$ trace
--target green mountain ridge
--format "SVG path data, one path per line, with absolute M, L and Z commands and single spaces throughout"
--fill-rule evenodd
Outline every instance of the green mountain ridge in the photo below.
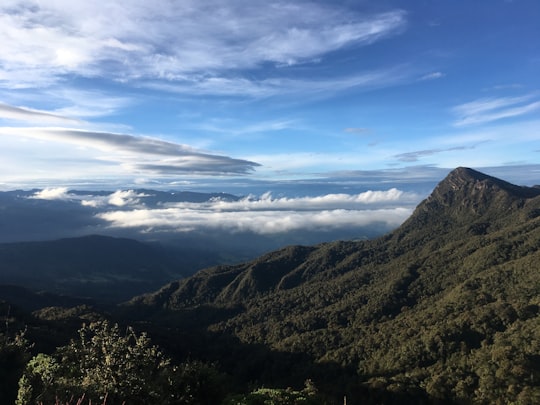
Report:
M 129 239 L 94 235 L 75 238 L 68 238 L 50 241 L 6 243 L 0 245 L 0 284 L 10 284 L 60 294 L 84 297 L 111 302 L 120 302 L 136 294 L 156 288 L 168 281 L 184 275 L 178 262 L 165 250 L 159 247 Z
M 197 319 L 183 327 L 220 336 L 232 336 L 244 345 L 263 345 L 274 352 L 306 355 L 313 360 L 313 365 L 333 364 L 342 371 L 333 376 L 315 376 L 315 382 L 329 390 L 336 389 L 347 392 L 350 398 L 361 398 L 367 389 L 450 403 L 539 403 L 540 396 L 540 188 L 520 187 L 466 168 L 458 168 L 451 172 L 400 228 L 380 238 L 368 241 L 327 243 L 312 247 L 292 246 L 263 256 L 256 260 L 235 266 L 220 266 L 204 270 L 187 279 L 172 283 L 153 293 L 134 298 L 124 306 L 124 310 L 145 313 L 157 324 L 162 320 L 181 323 L 190 317 Z M 267 382 L 284 383 L 284 377 L 266 371 Z M 312 378 L 315 371 L 307 366 L 300 377 Z M 227 357 L 224 348 L 219 355 Z
M 387 261 L 404 254 L 406 249 L 420 248 L 424 250 L 435 249 L 438 244 L 459 238 L 483 235 L 503 229 L 510 224 L 528 222 L 540 214 L 538 210 L 540 189 L 532 187 L 519 187 L 470 169 L 460 167 L 451 172 L 435 189 L 431 195 L 418 206 L 411 217 L 400 227 L 392 233 L 374 240 L 349 242 L 345 241 L 326 243 L 316 246 L 290 246 L 264 255 L 254 261 L 232 266 L 218 266 L 201 271 L 191 277 L 167 285 L 157 292 L 134 298 L 131 303 L 152 305 L 154 300 L 161 306 L 169 308 L 180 308 L 204 304 L 224 304 L 238 302 L 269 292 L 289 289 L 311 280 L 323 281 L 367 263 L 371 265 Z M 170 294 L 170 303 L 165 297 Z

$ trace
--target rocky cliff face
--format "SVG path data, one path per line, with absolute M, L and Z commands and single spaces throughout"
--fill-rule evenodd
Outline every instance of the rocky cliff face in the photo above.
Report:
M 406 246 L 410 247 L 423 243 L 429 244 L 434 238 L 447 240 L 464 238 L 476 234 L 482 234 L 495 231 L 513 221 L 521 221 L 533 216 L 538 202 L 536 197 L 540 196 L 540 189 L 536 187 L 524 187 L 515 185 L 468 168 L 460 167 L 451 172 L 436 186 L 431 195 L 418 206 L 410 218 L 392 234 Z
M 468 168 L 461 167 L 452 171 L 435 189 L 426 202 L 426 205 L 435 204 L 439 204 L 450 209 L 450 211 L 468 212 L 475 215 L 482 215 L 492 210 L 500 214 L 506 209 L 517 208 L 522 204 L 524 200 L 540 195 L 540 189 L 532 187 L 523 187 L 515 185 Z

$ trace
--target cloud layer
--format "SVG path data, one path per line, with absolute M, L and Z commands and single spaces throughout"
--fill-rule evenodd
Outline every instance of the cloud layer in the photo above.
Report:
M 487 123 L 506 118 L 510 118 L 528 114 L 535 111 L 540 111 L 540 101 L 537 96 L 530 94 L 525 96 L 513 97 L 484 98 L 465 103 L 454 107 L 453 111 L 458 118 L 454 125 L 458 127 Z
M 259 164 L 249 161 L 200 152 L 188 146 L 154 138 L 104 132 L 87 131 L 83 130 L 66 128 L 43 128 L 37 127 L 29 128 L 7 127 L 0 127 L 0 135 L 13 136 L 36 139 L 42 141 L 67 143 L 83 148 L 90 148 L 105 152 L 99 159 L 115 162 L 123 166 L 127 171 L 138 172 L 150 172 L 154 174 L 179 174 L 183 173 L 196 174 L 246 174 L 253 170 Z
M 87 178 L 105 177 L 112 178 L 190 175 L 243 175 L 251 173 L 259 164 L 253 161 L 228 156 L 149 136 L 135 134 L 130 124 L 107 124 L 101 118 L 124 114 L 125 107 L 137 108 L 137 97 L 153 91 L 179 93 L 194 99 L 212 96 L 264 98 L 279 95 L 324 96 L 352 88 L 372 89 L 400 82 L 410 74 L 402 67 L 367 68 L 346 74 L 325 74 L 309 77 L 287 68 L 304 64 L 318 65 L 330 53 L 370 44 L 403 31 L 407 23 L 407 12 L 396 8 L 370 12 L 367 7 L 349 8 L 343 5 L 305 0 L 296 2 L 231 0 L 183 1 L 157 0 L 151 4 L 142 0 L 125 1 L 113 0 L 103 3 L 78 0 L 5 0 L 0 5 L 0 89 L 6 102 L 0 102 L 0 120 L 6 121 L 0 131 L 4 148 L 29 159 L 28 166 L 12 172 L 13 179 L 28 179 L 56 167 L 56 172 L 65 171 L 78 178 L 86 171 Z M 98 90 L 104 82 L 109 86 L 132 89 L 133 94 L 89 90 L 88 83 Z M 7 171 L 14 165 L 6 160 L 0 169 Z M 32 142 L 23 143 L 21 139 L 38 140 L 39 148 Z M 178 138 L 183 134 L 169 134 L 169 139 Z M 17 106 L 21 99 L 28 106 Z
M 405 193 L 394 188 L 386 191 L 369 191 L 355 195 L 343 194 L 331 194 L 315 197 L 285 198 L 274 198 L 268 193 L 258 198 L 252 196 L 235 201 L 217 199 L 202 203 L 190 203 L 186 202 L 165 204 L 160 208 L 139 207 L 132 210 L 112 210 L 98 214 L 98 217 L 109 222 L 112 227 L 125 228 L 136 228 L 148 231 L 165 230 L 179 232 L 220 230 L 230 232 L 250 232 L 258 234 L 276 234 L 302 230 L 307 231 L 325 231 L 366 227 L 382 224 L 389 229 L 396 227 L 404 221 L 412 212 L 411 207 L 418 202 L 418 196 L 411 193 Z
M 33 122 L 53 124 L 81 124 L 82 121 L 54 113 L 21 107 L 12 106 L 0 102 L 0 118 L 17 121 L 28 122 Z
M 55 82 L 68 73 L 87 77 L 102 76 L 120 80 L 160 80 L 197 83 L 199 87 L 212 85 L 211 77 L 221 80 L 227 80 L 220 72 L 256 68 L 268 63 L 278 66 L 299 64 L 319 58 L 325 54 L 347 46 L 368 44 L 402 29 L 406 21 L 405 12 L 397 10 L 362 15 L 343 8 L 309 1 L 291 3 L 275 1 L 256 1 L 232 0 L 227 2 L 186 0 L 181 2 L 159 0 L 151 3 L 141 0 L 127 2 L 109 1 L 105 4 L 76 0 L 35 1 L 7 0 L 0 7 L 0 24 L 3 28 L 0 38 L 4 48 L 0 59 L 0 82 L 13 87 L 22 87 Z
M 395 188 L 376 191 L 371 190 L 356 194 L 330 194 L 308 197 L 273 197 L 271 193 L 266 193 L 259 197 L 251 195 L 243 198 L 213 197 L 203 202 L 171 201 L 174 195 L 167 196 L 150 191 L 119 190 L 111 193 L 96 193 L 70 192 L 64 187 L 44 189 L 36 192 L 29 198 L 51 200 L 70 201 L 74 204 L 96 209 L 95 217 L 105 221 L 109 229 L 129 229 L 146 234 L 165 232 L 182 234 L 193 232 L 200 234 L 219 231 L 230 234 L 241 233 L 249 233 L 261 235 L 284 235 L 291 232 L 339 232 L 372 228 L 389 230 L 398 226 L 409 216 L 421 197 L 414 193 L 401 191 Z
M 243 212 L 239 211 L 215 211 L 210 213 L 205 211 L 176 208 L 159 209 L 151 210 L 116 211 L 100 214 L 99 218 L 109 221 L 115 227 L 142 228 L 147 232 L 168 230 L 178 232 L 221 230 L 234 233 L 241 232 L 249 232 L 266 235 L 273 234 L 282 234 L 295 231 L 329 231 L 339 229 L 346 229 L 367 227 L 382 224 L 389 229 L 397 227 L 413 212 L 409 209 L 400 207 L 389 209 L 365 210 L 351 210 L 339 209 L 315 211 L 265 210 Z

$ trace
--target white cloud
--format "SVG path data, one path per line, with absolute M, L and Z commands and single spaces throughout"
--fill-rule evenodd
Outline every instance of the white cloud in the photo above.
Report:
M 211 80 L 226 80 L 220 72 L 256 68 L 264 64 L 289 65 L 313 61 L 329 52 L 345 47 L 371 43 L 400 30 L 406 25 L 406 14 L 400 10 L 361 14 L 344 8 L 306 1 L 292 3 L 273 1 L 255 1 L 231 0 L 226 2 L 186 0 L 179 2 L 160 0 L 149 3 L 143 0 L 124 1 L 112 0 L 105 3 L 76 0 L 53 0 L 45 2 L 34 0 L 8 0 L 0 4 L 0 17 L 2 52 L 0 56 L 0 82 L 9 87 L 39 87 L 56 81 L 66 74 L 88 77 L 102 76 L 118 80 L 158 79 L 168 81 L 184 81 L 211 84 Z
M 526 96 L 514 97 L 490 98 L 484 98 L 476 100 L 456 106 L 452 110 L 458 118 L 454 125 L 458 127 L 485 123 L 507 118 L 516 117 L 540 110 L 540 101 L 536 101 L 528 102 L 535 97 L 532 95 L 524 95 Z
M 331 78 L 295 79 L 280 77 L 268 77 L 258 80 L 239 76 L 233 77 L 191 77 L 187 80 L 179 80 L 171 82 L 155 81 L 147 81 L 141 84 L 144 87 L 156 90 L 189 95 L 208 95 L 252 97 L 259 98 L 281 95 L 322 95 L 326 97 L 330 94 L 334 94 L 352 88 L 369 90 L 376 88 L 381 88 L 401 83 L 409 77 L 410 73 L 406 67 L 400 66 L 393 68 L 362 72 L 338 78 Z
M 249 123 L 245 124 L 229 119 L 214 119 L 192 127 L 199 131 L 212 132 L 236 136 L 248 135 L 252 136 L 254 134 L 263 133 L 286 130 L 287 129 L 299 129 L 299 124 L 293 120 L 286 120 L 286 119 L 270 121 L 259 121 L 255 123 Z
M 126 208 L 143 207 L 146 205 L 140 200 L 147 197 L 151 197 L 151 195 L 131 190 L 118 190 L 109 194 L 93 193 L 84 194 L 71 192 L 67 187 L 52 187 L 36 191 L 30 198 L 34 199 L 55 200 L 67 200 L 79 203 L 83 206 L 105 209 L 109 207 L 119 207 Z
M 203 231 L 217 229 L 232 232 L 252 232 L 258 234 L 270 234 L 283 233 L 300 230 L 325 231 L 344 228 L 364 227 L 382 222 L 389 228 L 394 228 L 398 226 L 412 213 L 412 209 L 404 208 L 383 209 L 375 210 L 348 210 L 340 209 L 311 212 L 301 211 L 253 211 L 243 212 L 239 211 L 215 212 L 207 212 L 170 208 L 168 209 L 122 211 L 107 212 L 98 215 L 99 218 L 109 221 L 113 227 L 134 228 L 144 228 L 152 231 L 169 229 L 176 232 Z
M 61 200 L 72 199 L 66 187 L 58 187 L 56 188 L 46 188 L 42 190 L 36 192 L 31 198 L 48 200 Z
M 384 191 L 369 191 L 355 195 L 341 194 L 331 194 L 315 197 L 289 198 L 274 198 L 268 193 L 259 198 L 249 197 L 236 201 L 215 200 L 204 203 L 178 203 L 164 204 L 162 208 L 152 208 L 103 212 L 96 216 L 109 222 L 112 227 L 127 228 L 138 228 L 151 231 L 168 230 L 180 232 L 197 231 L 205 231 L 216 229 L 232 232 L 251 232 L 259 234 L 272 234 L 303 230 L 324 231 L 339 229 L 348 229 L 382 223 L 390 229 L 398 226 L 408 217 L 419 200 L 418 196 L 395 189 Z
M 232 233 L 247 232 L 264 235 L 281 234 L 298 231 L 326 232 L 374 227 L 381 227 L 392 229 L 400 225 L 412 212 L 422 196 L 394 188 L 376 191 L 370 190 L 356 194 L 329 194 L 311 197 L 275 198 L 268 192 L 259 197 L 251 196 L 238 200 L 216 198 L 203 202 L 168 202 L 155 200 L 156 196 L 132 190 L 119 190 L 109 193 L 74 193 L 63 187 L 45 189 L 37 192 L 31 197 L 52 200 L 67 200 L 98 210 L 96 217 L 109 223 L 109 228 L 131 228 L 145 233 L 158 232 L 201 232 L 216 231 Z
M 30 128 L 0 127 L 0 135 L 30 138 L 45 141 L 71 144 L 81 148 L 88 148 L 95 149 L 106 153 L 98 159 L 114 162 L 124 167 L 124 171 L 166 174 L 178 174 L 182 173 L 197 174 L 246 174 L 259 165 L 254 162 L 201 152 L 186 145 L 165 141 L 155 138 L 105 132 L 88 131 L 66 128 L 42 128 L 38 127 Z
M 469 128 L 455 132 L 445 134 L 436 139 L 438 143 L 446 146 L 450 145 L 453 146 L 466 144 L 495 143 L 502 145 L 501 152 L 504 154 L 510 145 L 519 144 L 526 142 L 535 142 L 540 140 L 540 120 L 524 120 L 517 122 L 510 122 L 493 124 L 485 126 Z
M 296 210 L 294 211 L 319 210 L 348 209 L 356 210 L 362 208 L 364 210 L 366 205 L 377 205 L 379 208 L 385 204 L 393 204 L 397 203 L 402 204 L 406 202 L 410 203 L 417 200 L 417 195 L 410 193 L 405 193 L 395 188 L 392 188 L 386 191 L 368 191 L 354 195 L 339 193 L 341 194 L 327 194 L 322 196 L 312 197 L 303 197 L 289 198 L 285 197 L 277 198 L 273 198 L 271 194 L 267 193 L 258 198 L 248 197 L 235 202 L 225 201 L 214 201 L 209 208 L 219 211 L 253 211 L 276 210 Z M 187 208 L 186 204 L 175 204 L 174 207 L 181 208 Z
M 53 92 L 47 92 L 47 96 L 49 100 L 58 100 L 63 106 L 53 111 L 57 114 L 67 115 L 73 117 L 79 117 L 90 118 L 107 116 L 111 115 L 135 102 L 128 97 L 107 95 L 101 92 L 68 88 L 55 89 Z
M 33 109 L 25 107 L 19 107 L 6 104 L 0 102 L 0 118 L 11 120 L 37 123 L 60 124 L 82 124 L 82 121 L 67 116 L 40 110 Z
M 142 193 L 138 193 L 132 190 L 118 190 L 110 195 L 108 198 L 108 204 L 121 207 L 128 205 L 140 204 L 140 198 L 144 197 L 148 197 L 149 195 Z
M 438 72 L 433 72 L 425 75 L 420 78 L 420 80 L 433 80 L 441 78 L 445 76 L 445 74 L 437 71 Z
M 93 195 L 81 196 L 72 194 L 70 198 L 80 200 L 81 205 L 97 208 L 101 208 L 109 206 L 119 207 L 134 206 L 144 206 L 144 202 L 141 202 L 141 198 L 150 197 L 150 194 L 140 193 L 133 190 L 118 190 L 108 195 Z

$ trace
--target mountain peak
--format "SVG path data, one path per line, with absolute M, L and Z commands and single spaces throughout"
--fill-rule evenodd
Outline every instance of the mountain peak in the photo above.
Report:
M 394 234 L 400 238 L 407 234 L 409 238 L 421 238 L 418 233 L 425 233 L 425 229 L 429 229 L 433 232 L 446 233 L 450 232 L 455 233 L 456 229 L 462 226 L 477 233 L 480 228 L 484 233 L 488 229 L 495 229 L 494 225 L 500 218 L 504 218 L 508 213 L 523 209 L 529 199 L 540 196 L 540 188 L 519 186 L 466 167 L 458 167 L 450 172 L 435 188 L 432 193 L 427 199 L 420 203 L 413 214 Z
M 509 201 L 517 199 L 525 199 L 534 197 L 540 194 L 540 190 L 536 188 L 518 186 L 467 167 L 458 167 L 449 173 L 446 178 L 442 180 L 434 190 L 429 199 L 433 199 L 437 200 L 445 205 L 450 205 L 454 203 L 465 204 L 469 203 L 488 205 L 500 199 L 505 199 Z
M 446 180 L 450 181 L 454 180 L 455 181 L 467 182 L 474 181 L 479 181 L 484 180 L 490 178 L 490 176 L 470 168 L 466 167 L 458 167 L 453 170 L 447 175 Z

